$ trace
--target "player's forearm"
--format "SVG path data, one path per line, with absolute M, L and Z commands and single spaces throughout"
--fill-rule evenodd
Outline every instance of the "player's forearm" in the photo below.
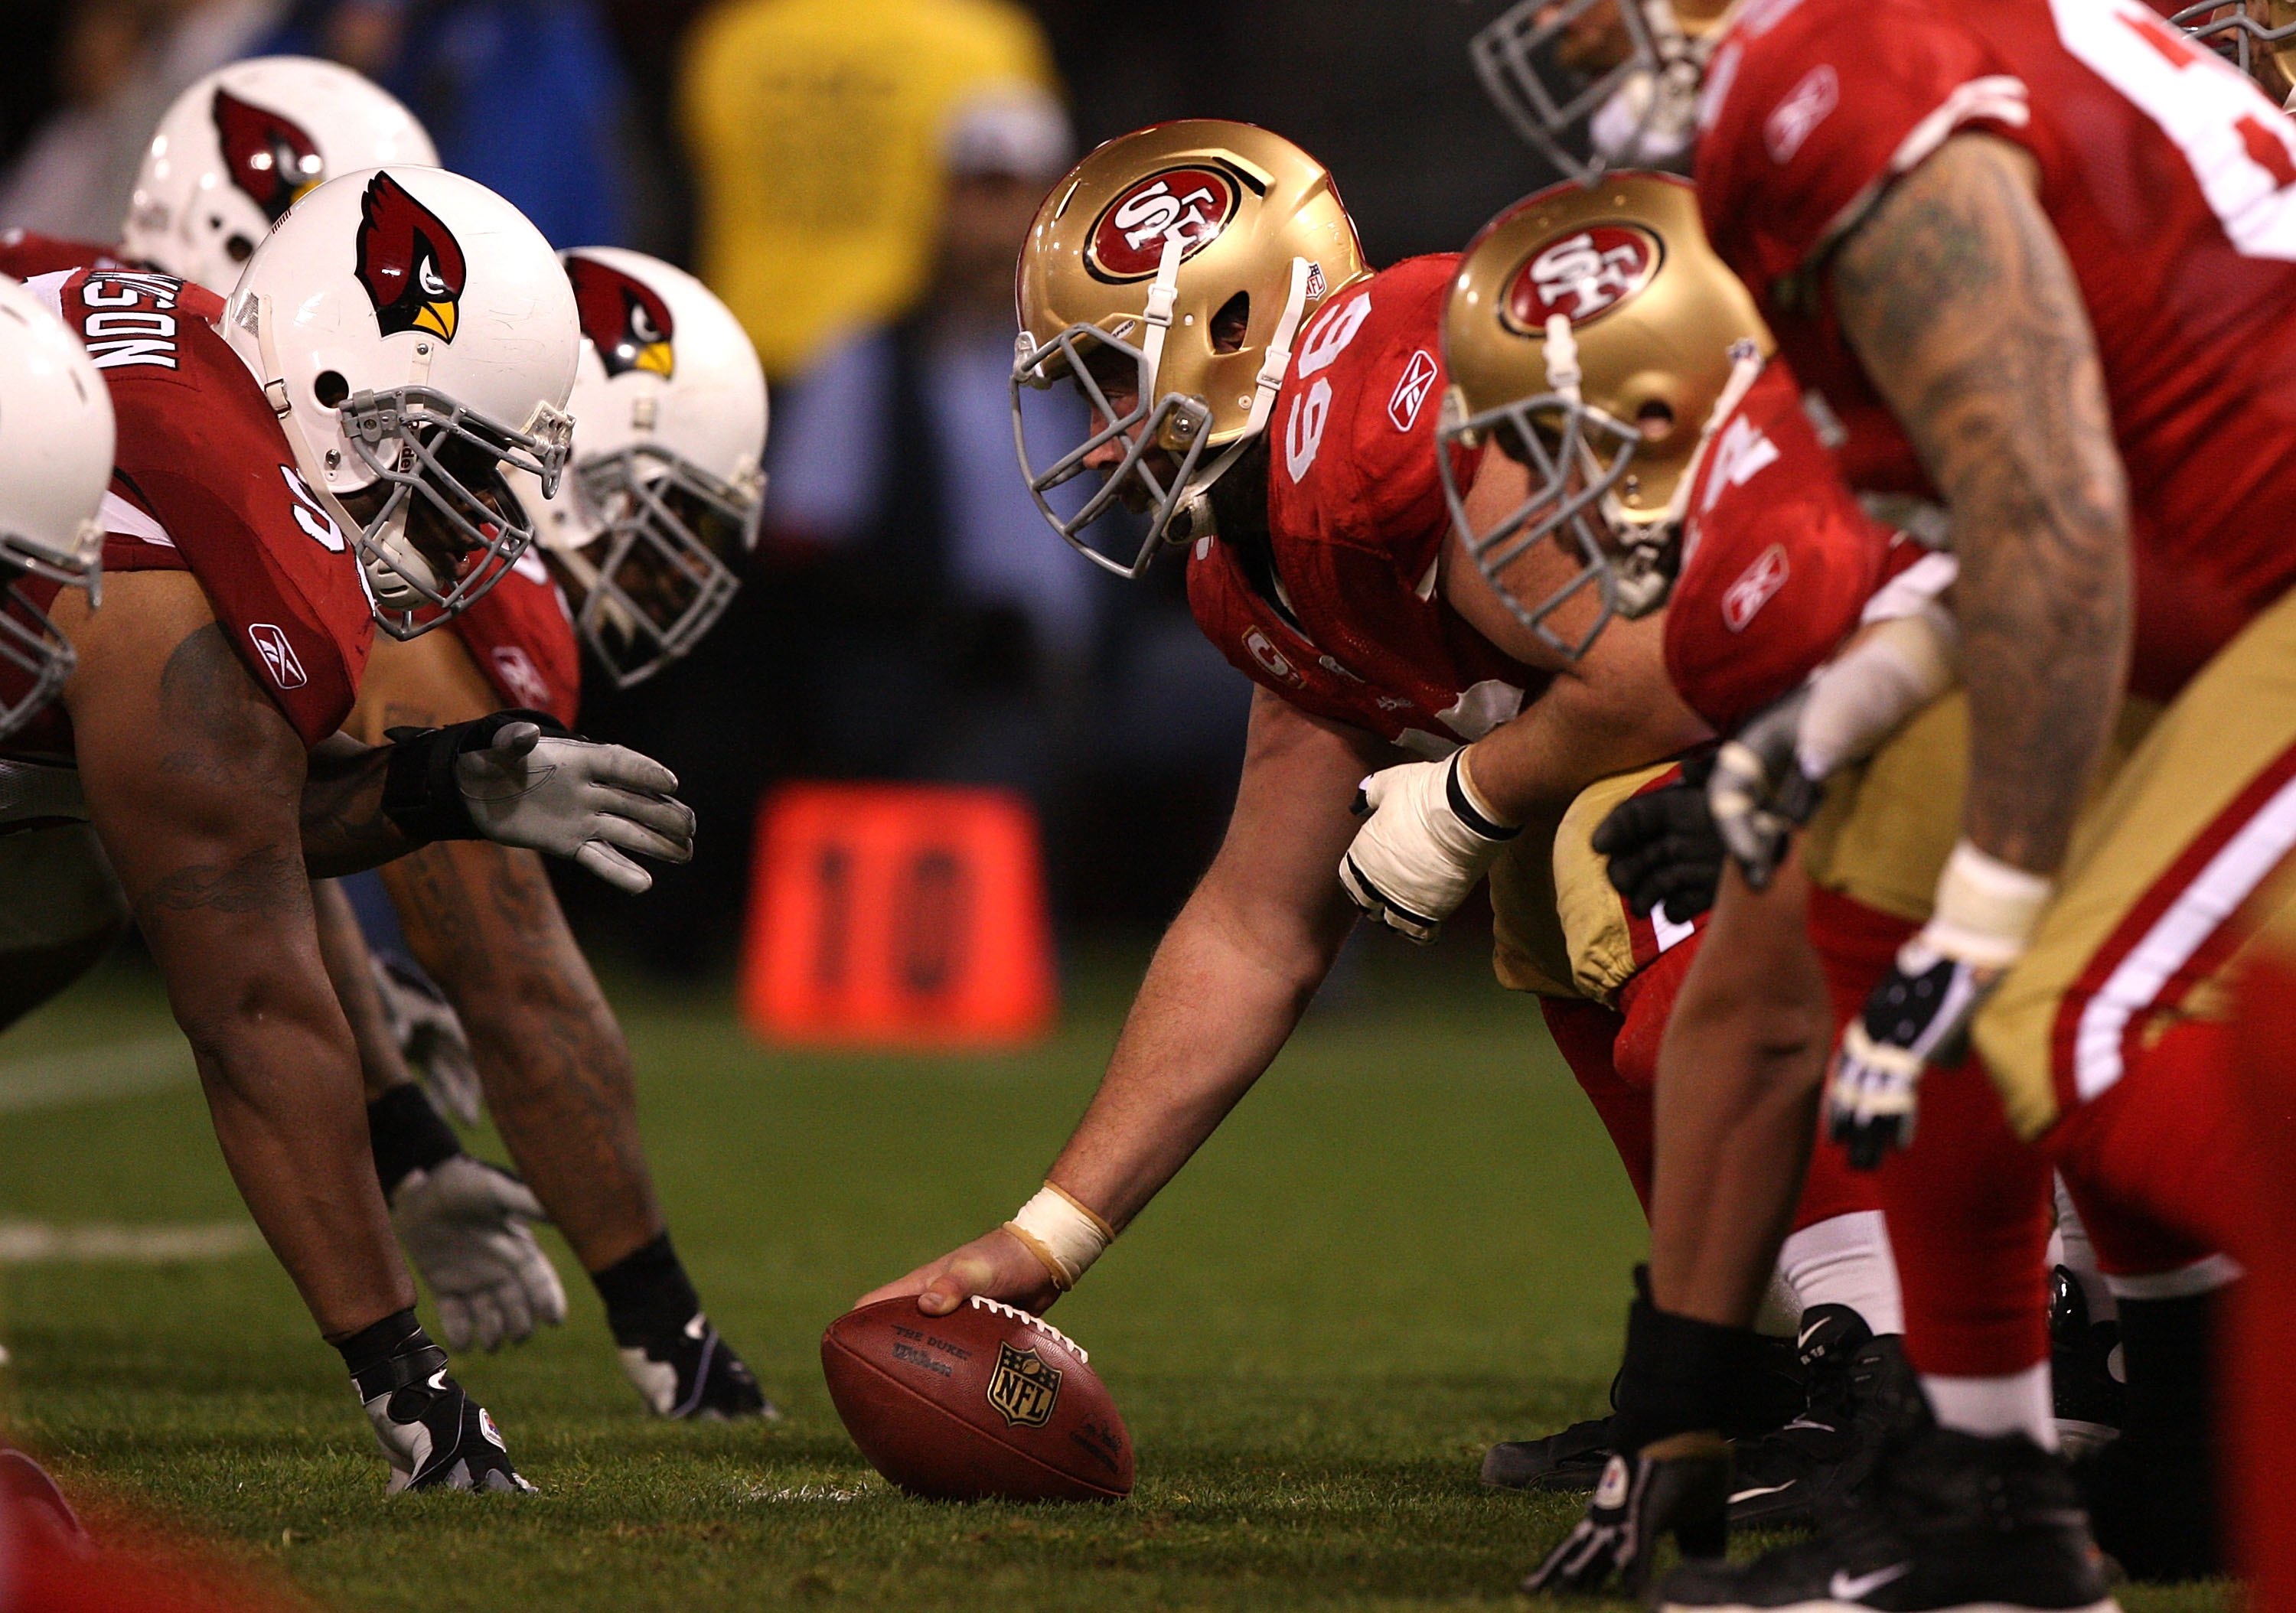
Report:
M 1278 921 L 1253 925 L 1208 879 L 1166 933 L 1132 1008 L 1097 1093 L 1050 1174 L 1054 1181 L 1120 1231 L 1175 1175 L 1249 1090 L 1283 1047 L 1335 958 L 1349 925 L 1341 918 L 1317 926 Z
M 384 813 L 383 803 L 390 746 L 364 746 L 339 733 L 313 751 L 300 806 L 306 867 L 314 879 L 333 878 L 373 868 L 409 853 L 420 843 L 406 836 Z
M 2024 870 L 2049 874 L 2061 864 L 2082 795 L 2109 735 L 2128 657 L 2131 607 L 2126 487 L 2086 308 L 2062 250 L 2030 190 L 2030 159 L 1996 139 L 1960 135 L 1899 184 L 1839 251 L 1831 273 L 1844 330 L 1949 507 L 1961 573 L 1956 594 L 1972 735 L 1965 827 L 1979 849 Z
M 588 1269 L 601 1269 L 659 1233 L 662 1224 L 636 1123 L 633 1059 L 616 1018 L 565 922 L 537 855 L 485 842 L 442 842 L 389 864 L 381 872 L 414 958 L 439 984 L 464 1026 L 490 1115 L 517 1165 Z

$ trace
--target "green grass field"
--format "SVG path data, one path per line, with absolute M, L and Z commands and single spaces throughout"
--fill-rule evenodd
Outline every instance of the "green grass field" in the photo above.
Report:
M 1543 1431 L 1601 1406 L 1642 1229 L 1622 1175 L 1527 1001 L 1506 996 L 1455 952 L 1428 962 L 1380 947 L 1343 1003 L 1321 1008 L 1259 1090 L 1055 1318 L 1091 1351 L 1128 1417 L 1139 1453 L 1140 1487 L 1127 1505 L 1084 1509 L 923 1503 L 904 1499 L 869 1472 L 837 1424 L 818 1377 L 818 1332 L 855 1295 L 1001 1219 L 1031 1190 L 1090 1088 L 1127 995 L 1126 964 L 1086 969 L 1060 1036 L 1037 1053 L 981 1060 L 791 1056 L 746 1041 L 721 1002 L 621 994 L 640 1062 L 650 1150 L 678 1241 L 712 1314 L 790 1414 L 776 1429 L 665 1426 L 645 1419 L 617 1370 L 596 1299 L 554 1239 L 574 1308 L 563 1329 L 457 1371 L 497 1415 L 538 1496 L 380 1498 L 384 1470 L 339 1367 L 264 1251 L 127 1262 L 86 1233 L 91 1224 L 186 1229 L 193 1242 L 229 1243 L 246 1224 L 151 980 L 114 970 L 12 1033 L 0 1048 L 0 1335 L 10 1353 L 0 1415 L 76 1489 L 134 1507 L 289 1580 L 325 1608 L 612 1610 L 841 1606 L 873 1609 L 1422 1608 L 1521 1604 L 1512 1586 L 1576 1508 L 1480 1490 L 1474 1466 L 1488 1441 Z M 2218 1590 L 2130 1595 L 2143 1613 L 2225 1607 Z

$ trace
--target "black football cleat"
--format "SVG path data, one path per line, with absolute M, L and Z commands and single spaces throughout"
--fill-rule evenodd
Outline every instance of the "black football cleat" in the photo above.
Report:
M 676 1420 L 728 1421 L 752 1417 L 777 1422 L 783 1412 L 764 1396 L 754 1374 L 725 1341 L 703 1313 L 697 1312 L 681 1329 L 619 1351 L 625 1373 L 653 1414 Z
M 2061 1446 L 2076 1464 L 2095 1456 L 2120 1437 L 2126 1418 L 2127 1373 L 2118 1321 L 2092 1322 L 2083 1288 L 2071 1270 L 2060 1265 L 2052 1270 L 2049 1321 L 2054 1408 Z
M 1496 1443 L 1486 1453 L 1480 1473 L 1480 1483 L 1488 1487 L 1554 1492 L 1587 1492 L 1595 1488 L 1614 1451 L 1611 1419 L 1607 1416 L 1578 1422 L 1557 1433 L 1534 1440 Z
M 1859 1504 L 1830 1512 L 1824 1532 L 1744 1563 L 1687 1563 L 1665 1580 L 1656 1599 L 1660 1613 L 1776 1613 L 1786 1609 L 1832 1613 L 2117 1613 L 2105 1568 L 2063 1462 L 2018 1434 L 1981 1438 L 1955 1430 L 1931 1428 L 1892 1442 L 1875 1466 L 1874 1481 Z
M 1761 1527 L 1815 1527 L 1830 1509 L 1852 1500 L 1866 1483 L 1887 1439 L 1927 1418 L 1919 1386 L 1897 1334 L 1875 1338 L 1857 1312 L 1842 1305 L 1820 1305 L 1805 1311 L 1797 1339 L 1808 1391 L 1802 1412 L 1782 1428 L 1737 1445 L 1729 1517 L 1734 1525 Z
M 357 1376 L 353 1382 L 392 1470 L 386 1495 L 410 1490 L 445 1489 L 480 1492 L 531 1492 L 536 1488 L 515 1471 L 494 1421 L 449 1374 L 446 1353 L 425 1339 L 414 1347 L 406 1348 Z

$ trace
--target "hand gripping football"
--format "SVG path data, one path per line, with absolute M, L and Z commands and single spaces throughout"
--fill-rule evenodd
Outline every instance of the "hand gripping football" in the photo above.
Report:
M 829 1326 L 822 1339 L 823 1365 L 832 1399 L 853 1439 L 872 1465 L 897 1486 L 921 1497 L 959 1500 L 1113 1501 L 1129 1494 L 1135 1478 L 1129 1435 L 1105 1387 L 1088 1367 L 1086 1353 L 1046 1322 L 1011 1306 L 976 1295 L 949 1316 L 927 1317 L 910 1297 L 885 1300 L 849 1313 Z

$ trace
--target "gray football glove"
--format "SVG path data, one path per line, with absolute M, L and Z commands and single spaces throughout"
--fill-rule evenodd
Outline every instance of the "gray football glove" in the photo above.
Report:
M 484 1096 L 467 1036 L 456 1013 L 427 975 L 408 961 L 380 951 L 371 956 L 371 966 L 389 1034 L 433 1102 L 467 1126 L 478 1124 Z
M 465 1155 L 456 1155 L 430 1170 L 416 1169 L 404 1179 L 391 1196 L 391 1216 L 410 1258 L 433 1292 L 446 1343 L 458 1352 L 473 1345 L 490 1351 L 529 1337 L 538 1323 L 560 1324 L 566 1315 L 566 1298 L 559 1278 L 528 1224 L 548 1219 L 530 1189 L 506 1172 Z
M 461 753 L 455 760 L 455 778 L 472 823 L 486 839 L 572 860 L 616 888 L 636 894 L 650 889 L 652 878 L 627 852 L 680 864 L 691 859 L 695 821 L 693 810 L 672 797 L 678 780 L 666 766 L 625 747 L 545 735 L 531 722 L 511 722 L 498 730 L 489 745 Z

